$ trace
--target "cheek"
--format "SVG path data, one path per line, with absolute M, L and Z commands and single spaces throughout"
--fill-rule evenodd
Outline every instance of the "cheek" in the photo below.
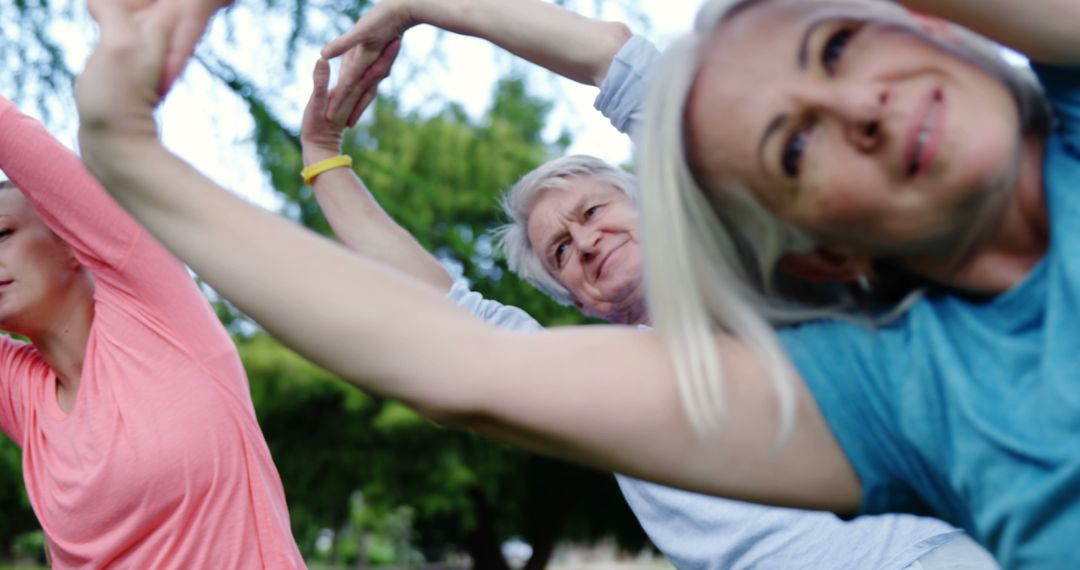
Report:
M 890 196 L 880 177 L 864 169 L 850 168 L 843 172 L 837 172 L 835 176 L 822 177 L 811 187 L 804 190 L 806 198 L 799 210 L 802 214 L 803 222 L 810 225 L 818 225 L 834 230 L 849 226 L 857 227 L 873 218 Z
M 981 188 L 997 183 L 1015 162 L 1019 151 L 1018 144 L 1019 140 L 1016 126 L 993 120 L 984 120 L 982 125 L 961 132 L 968 132 L 966 144 L 958 144 L 955 153 L 955 165 L 951 174 L 951 185 L 961 188 Z
M 558 281 L 573 294 L 576 296 L 583 281 L 580 267 L 575 261 L 564 267 L 562 271 L 555 274 Z
M 1001 174 L 1005 166 L 1010 164 L 1018 151 L 1020 142 L 1019 118 L 1015 103 L 1008 90 L 995 79 L 986 77 L 982 72 L 968 70 L 966 81 L 958 81 L 952 92 L 953 97 L 948 109 L 947 135 L 944 146 L 948 153 L 943 156 L 943 167 L 949 167 L 958 178 L 955 183 L 978 186 Z
M 73 269 L 67 250 L 50 243 L 44 243 L 36 247 L 24 249 L 19 254 L 19 264 L 24 279 L 32 280 L 41 287 L 50 288 L 62 287 L 71 280 Z

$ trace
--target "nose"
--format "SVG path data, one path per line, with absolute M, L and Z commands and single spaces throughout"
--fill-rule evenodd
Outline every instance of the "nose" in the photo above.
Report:
M 587 264 L 595 259 L 599 251 L 599 245 L 602 233 L 591 227 L 587 226 L 576 226 L 569 229 L 575 247 L 579 254 L 582 263 Z
M 809 115 L 822 119 L 835 121 L 841 129 L 846 140 L 856 148 L 864 152 L 872 152 L 882 144 L 884 137 L 882 123 L 889 96 L 886 87 L 873 84 L 854 85 L 834 83 L 807 89 L 795 96 L 796 100 Z

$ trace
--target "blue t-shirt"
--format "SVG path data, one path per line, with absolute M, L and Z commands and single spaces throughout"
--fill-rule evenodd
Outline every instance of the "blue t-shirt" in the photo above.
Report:
M 931 292 L 898 321 L 872 332 L 856 325 L 831 321 L 810 323 L 781 331 L 781 338 L 863 484 L 863 513 L 904 512 L 935 515 L 961 526 L 991 550 L 1005 568 L 1080 568 L 1080 391 L 1080 229 L 1073 225 L 1080 222 L 1080 68 L 1036 67 L 1058 121 L 1045 149 L 1044 186 L 1050 225 L 1050 243 L 1046 255 L 1017 287 L 988 301 Z
M 967 539 L 962 532 L 938 520 L 904 515 L 887 515 L 844 521 L 831 513 L 762 506 L 670 488 L 616 474 L 617 481 L 628 503 L 654 544 L 681 570 L 784 569 L 898 570 L 919 567 L 912 564 L 931 551 L 939 552 L 957 547 L 960 558 L 946 559 L 962 562 L 970 569 L 990 570 L 994 564 L 962 550 Z M 469 289 L 463 281 L 456 281 L 448 294 L 449 299 L 488 323 L 511 330 L 540 332 L 540 324 L 519 308 L 492 301 Z

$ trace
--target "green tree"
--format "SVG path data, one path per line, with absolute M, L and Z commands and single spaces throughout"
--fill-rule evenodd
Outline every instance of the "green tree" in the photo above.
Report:
M 610 477 L 508 448 L 466 433 L 438 429 L 399 403 L 372 397 L 350 387 L 273 342 L 226 303 L 216 300 L 220 315 L 235 335 L 249 375 L 256 408 L 287 491 L 295 535 L 306 555 L 315 556 L 314 545 L 323 528 L 332 528 L 338 535 L 330 559 L 409 562 L 417 546 L 430 561 L 466 549 L 480 568 L 504 568 L 498 544 L 510 536 L 522 536 L 534 546 L 533 569 L 544 566 L 557 540 L 617 534 L 631 547 L 645 541 Z M 499 82 L 490 111 L 477 120 L 453 103 L 431 116 L 403 109 L 394 96 L 379 98 L 365 123 L 345 142 L 358 170 L 390 215 L 449 265 L 457 267 L 483 294 L 523 308 L 548 326 L 582 322 L 578 313 L 552 302 L 506 271 L 486 230 L 499 223 L 495 198 L 523 173 L 566 150 L 569 134 L 549 143 L 541 135 L 551 103 L 528 95 L 527 82 L 520 77 Z M 369 3 L 363 0 L 240 0 L 220 20 L 212 37 L 199 48 L 196 64 L 247 105 L 254 124 L 252 134 L 260 164 L 289 216 L 323 234 L 329 231 L 308 188 L 299 184 L 300 155 L 294 130 L 300 119 L 291 76 L 298 54 L 315 48 L 350 25 Z M 0 93 L 40 113 L 53 131 L 72 128 L 71 82 L 93 38 L 82 0 L 16 0 L 0 3 L 0 59 L 7 73 L 0 80 Z M 10 441 L 0 437 L 0 557 L 9 552 L 17 537 L 34 531 L 35 522 L 21 485 L 20 452 Z M 432 62 L 399 62 L 394 75 L 416 76 Z M 259 64 L 256 68 L 243 58 L 258 46 Z M 426 94 L 437 103 L 440 94 L 434 90 Z
M 306 549 L 320 528 L 318 520 L 342 530 L 348 518 L 346 497 L 358 490 L 372 508 L 390 512 L 404 504 L 413 507 L 416 540 L 430 558 L 458 549 L 468 550 L 479 568 L 506 567 L 498 546 L 509 536 L 521 536 L 535 547 L 530 569 L 544 567 L 558 539 L 590 539 L 612 534 L 639 548 L 645 540 L 609 476 L 506 448 L 468 433 L 439 430 L 397 402 L 357 396 L 357 392 L 321 377 L 317 386 L 297 379 L 319 376 L 273 360 L 282 356 L 260 335 L 240 344 L 251 378 L 261 422 L 289 490 L 296 533 Z M 393 99 L 378 99 L 371 119 L 358 127 L 346 141 L 346 151 L 354 157 L 356 168 L 391 216 L 450 264 L 458 264 L 477 289 L 490 296 L 524 307 L 547 325 L 582 322 L 577 312 L 557 305 L 503 269 L 487 231 L 500 222 L 496 199 L 522 174 L 564 151 L 568 136 L 548 145 L 538 136 L 551 104 L 529 95 L 521 79 L 507 79 L 498 84 L 491 110 L 477 122 L 453 105 L 432 118 L 402 112 Z M 294 176 L 300 164 L 295 138 L 269 116 L 257 129 L 262 163 L 300 221 L 325 234 L 329 229 L 310 193 Z

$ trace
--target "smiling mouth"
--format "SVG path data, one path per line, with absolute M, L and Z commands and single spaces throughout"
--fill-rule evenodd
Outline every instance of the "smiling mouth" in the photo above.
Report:
M 939 121 L 942 109 L 943 95 L 940 89 L 935 89 L 925 104 L 921 122 L 913 127 L 913 132 L 909 135 L 909 139 L 906 164 L 906 174 L 909 179 L 915 178 L 929 164 L 936 150 L 936 136 L 940 130 Z
M 594 281 L 598 281 L 602 275 L 608 261 L 615 252 L 626 244 L 622 244 L 611 249 L 607 253 L 597 266 L 597 269 L 594 277 Z

